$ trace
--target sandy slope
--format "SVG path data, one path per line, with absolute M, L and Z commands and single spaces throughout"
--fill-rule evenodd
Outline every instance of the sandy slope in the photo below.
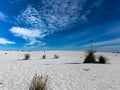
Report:
M 112 53 L 96 53 L 97 56 L 102 55 L 103 55 L 109 58 L 111 64 L 104 64 L 106 65 L 98 64 L 82 64 L 85 55 L 84 52 L 70 51 L 50 51 L 46 52 L 47 56 L 47 59 L 43 60 L 41 58 L 43 54 L 43 52 L 27 52 L 31 54 L 31 60 L 27 61 L 22 60 L 23 57 L 26 52 L 22 52 L 12 51 L 0 51 L 0 84 L 0 90 L 28 90 L 28 88 L 30 81 L 36 72 L 39 75 L 48 75 L 49 77 L 49 90 L 120 90 L 120 54 L 116 55 Z M 55 54 L 57 54 L 61 57 L 58 59 L 53 59 L 53 55 Z M 4 53 L 7 52 L 7 54 Z

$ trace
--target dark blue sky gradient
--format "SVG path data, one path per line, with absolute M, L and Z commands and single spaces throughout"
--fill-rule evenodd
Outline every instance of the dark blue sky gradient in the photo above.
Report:
M 50 50 L 84 50 L 89 49 L 89 38 L 93 38 L 94 43 L 93 44 L 94 49 L 101 51 L 118 51 L 120 47 L 120 0 L 4 0 L 0 1 L 0 49 L 2 50 L 11 49 L 18 50 L 16 49 L 27 50 L 45 50 L 43 49 Z

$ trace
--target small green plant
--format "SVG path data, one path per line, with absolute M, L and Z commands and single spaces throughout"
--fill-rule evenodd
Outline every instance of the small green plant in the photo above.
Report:
M 30 54 L 25 54 L 24 56 L 24 60 L 29 60 L 30 58 Z
M 36 73 L 35 75 L 32 79 L 29 87 L 29 90 L 47 90 L 48 89 L 47 86 L 48 76 L 38 76 Z
M 104 56 L 100 56 L 99 59 L 99 63 L 104 64 L 108 63 L 107 62 L 107 60 Z
M 55 54 L 54 57 L 54 59 L 58 59 L 59 57 L 59 56 Z
M 94 63 L 95 61 L 95 54 L 94 56 L 95 51 L 91 50 L 87 50 L 86 54 L 87 52 L 87 54 L 83 63 Z

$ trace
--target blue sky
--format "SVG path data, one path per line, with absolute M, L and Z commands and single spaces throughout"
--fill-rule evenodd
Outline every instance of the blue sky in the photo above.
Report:
M 0 49 L 2 50 L 6 50 L 10 49 L 15 50 L 45 50 L 43 49 L 50 50 L 84 50 L 89 49 L 89 39 L 92 38 L 93 40 L 93 48 L 97 50 L 104 51 L 120 51 L 120 1 L 118 0 L 3 0 L 1 1 L 0 2 Z

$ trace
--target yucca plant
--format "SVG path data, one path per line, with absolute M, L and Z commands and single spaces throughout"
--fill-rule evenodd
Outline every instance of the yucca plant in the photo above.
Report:
M 30 53 L 29 55 L 28 53 L 24 55 L 24 60 L 29 60 L 30 58 Z
M 95 61 L 95 54 L 94 56 L 95 51 L 93 50 L 87 50 L 86 54 L 87 52 L 87 54 L 83 63 L 94 63 Z
M 38 76 L 36 73 L 35 75 L 32 79 L 29 87 L 29 90 L 47 90 L 49 88 L 47 86 L 48 76 Z
M 59 57 L 59 56 L 55 54 L 54 57 L 54 59 L 58 59 Z
M 46 59 L 46 56 L 45 53 L 42 57 L 42 59 Z

